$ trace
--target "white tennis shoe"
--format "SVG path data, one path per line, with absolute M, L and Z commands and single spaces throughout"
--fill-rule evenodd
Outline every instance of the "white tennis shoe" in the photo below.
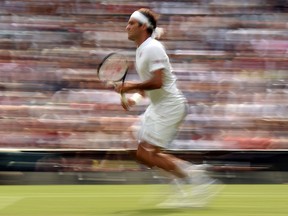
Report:
M 207 206 L 215 196 L 219 193 L 223 186 L 220 181 L 211 178 L 206 171 L 204 166 L 194 165 L 187 169 L 187 173 L 190 175 L 185 179 L 175 179 L 171 182 L 172 188 L 172 194 L 169 195 L 168 198 L 156 206 L 162 208 L 202 208 Z

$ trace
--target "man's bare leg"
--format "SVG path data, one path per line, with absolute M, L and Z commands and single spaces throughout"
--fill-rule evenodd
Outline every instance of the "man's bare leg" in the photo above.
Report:
M 168 172 L 179 178 L 183 178 L 187 177 L 187 173 L 186 173 L 181 169 L 177 165 L 177 161 L 180 162 L 181 160 L 172 155 L 163 153 L 161 152 L 161 148 L 150 144 L 146 142 L 141 142 L 139 143 L 137 151 L 136 156 L 139 161 L 140 162 L 147 166 L 151 168 L 156 167 Z

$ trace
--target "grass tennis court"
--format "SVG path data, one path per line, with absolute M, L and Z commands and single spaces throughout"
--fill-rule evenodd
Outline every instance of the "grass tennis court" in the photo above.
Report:
M 163 215 L 174 216 L 194 215 L 201 216 L 281 216 L 288 216 L 288 185 L 226 185 L 208 207 L 203 209 L 160 209 L 154 206 L 158 200 L 164 197 L 167 189 L 165 185 L 56 185 L 50 185 L 48 186 L 39 185 L 35 186 L 0 186 L 0 215 L 3 216 L 90 216 L 109 216 L 113 215 L 122 216 L 165 216 Z

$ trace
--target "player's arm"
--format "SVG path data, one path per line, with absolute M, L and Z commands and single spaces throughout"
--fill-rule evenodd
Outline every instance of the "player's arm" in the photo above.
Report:
M 145 81 L 141 82 L 130 83 L 126 83 L 122 86 L 123 85 L 119 85 L 116 87 L 116 91 L 119 92 L 125 93 L 142 91 L 146 91 L 158 89 L 162 88 L 164 75 L 163 69 L 158 69 L 151 73 L 152 75 L 153 76 L 149 79 Z
M 136 83 L 134 87 L 133 85 L 132 88 L 134 88 L 141 91 L 142 90 L 146 91 L 148 90 L 152 90 L 159 89 L 161 88 L 163 84 L 163 80 L 164 74 L 163 69 L 159 69 L 151 73 L 152 75 L 152 76 L 149 80 L 143 81 L 145 82 Z
M 121 104 L 124 109 L 127 110 L 134 106 L 141 101 L 142 98 L 145 97 L 145 91 L 150 90 L 158 89 L 162 87 L 163 83 L 163 71 L 164 70 L 160 69 L 153 72 L 152 71 L 152 76 L 150 79 L 143 82 L 135 83 L 125 83 L 123 86 L 121 85 L 116 86 L 115 90 L 120 93 L 120 92 L 124 93 L 131 92 L 135 93 L 131 97 L 126 100 L 128 101 L 121 101 Z

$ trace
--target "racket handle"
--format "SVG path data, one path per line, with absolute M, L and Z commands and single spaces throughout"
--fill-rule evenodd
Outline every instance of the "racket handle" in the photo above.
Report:
M 129 110 L 130 106 L 129 108 L 128 101 L 125 94 L 123 93 L 121 93 L 121 100 L 122 104 L 124 104 L 126 108 L 124 109 Z
M 127 103 L 127 99 L 125 95 L 126 94 L 121 93 L 121 101 L 125 103 L 126 105 Z

